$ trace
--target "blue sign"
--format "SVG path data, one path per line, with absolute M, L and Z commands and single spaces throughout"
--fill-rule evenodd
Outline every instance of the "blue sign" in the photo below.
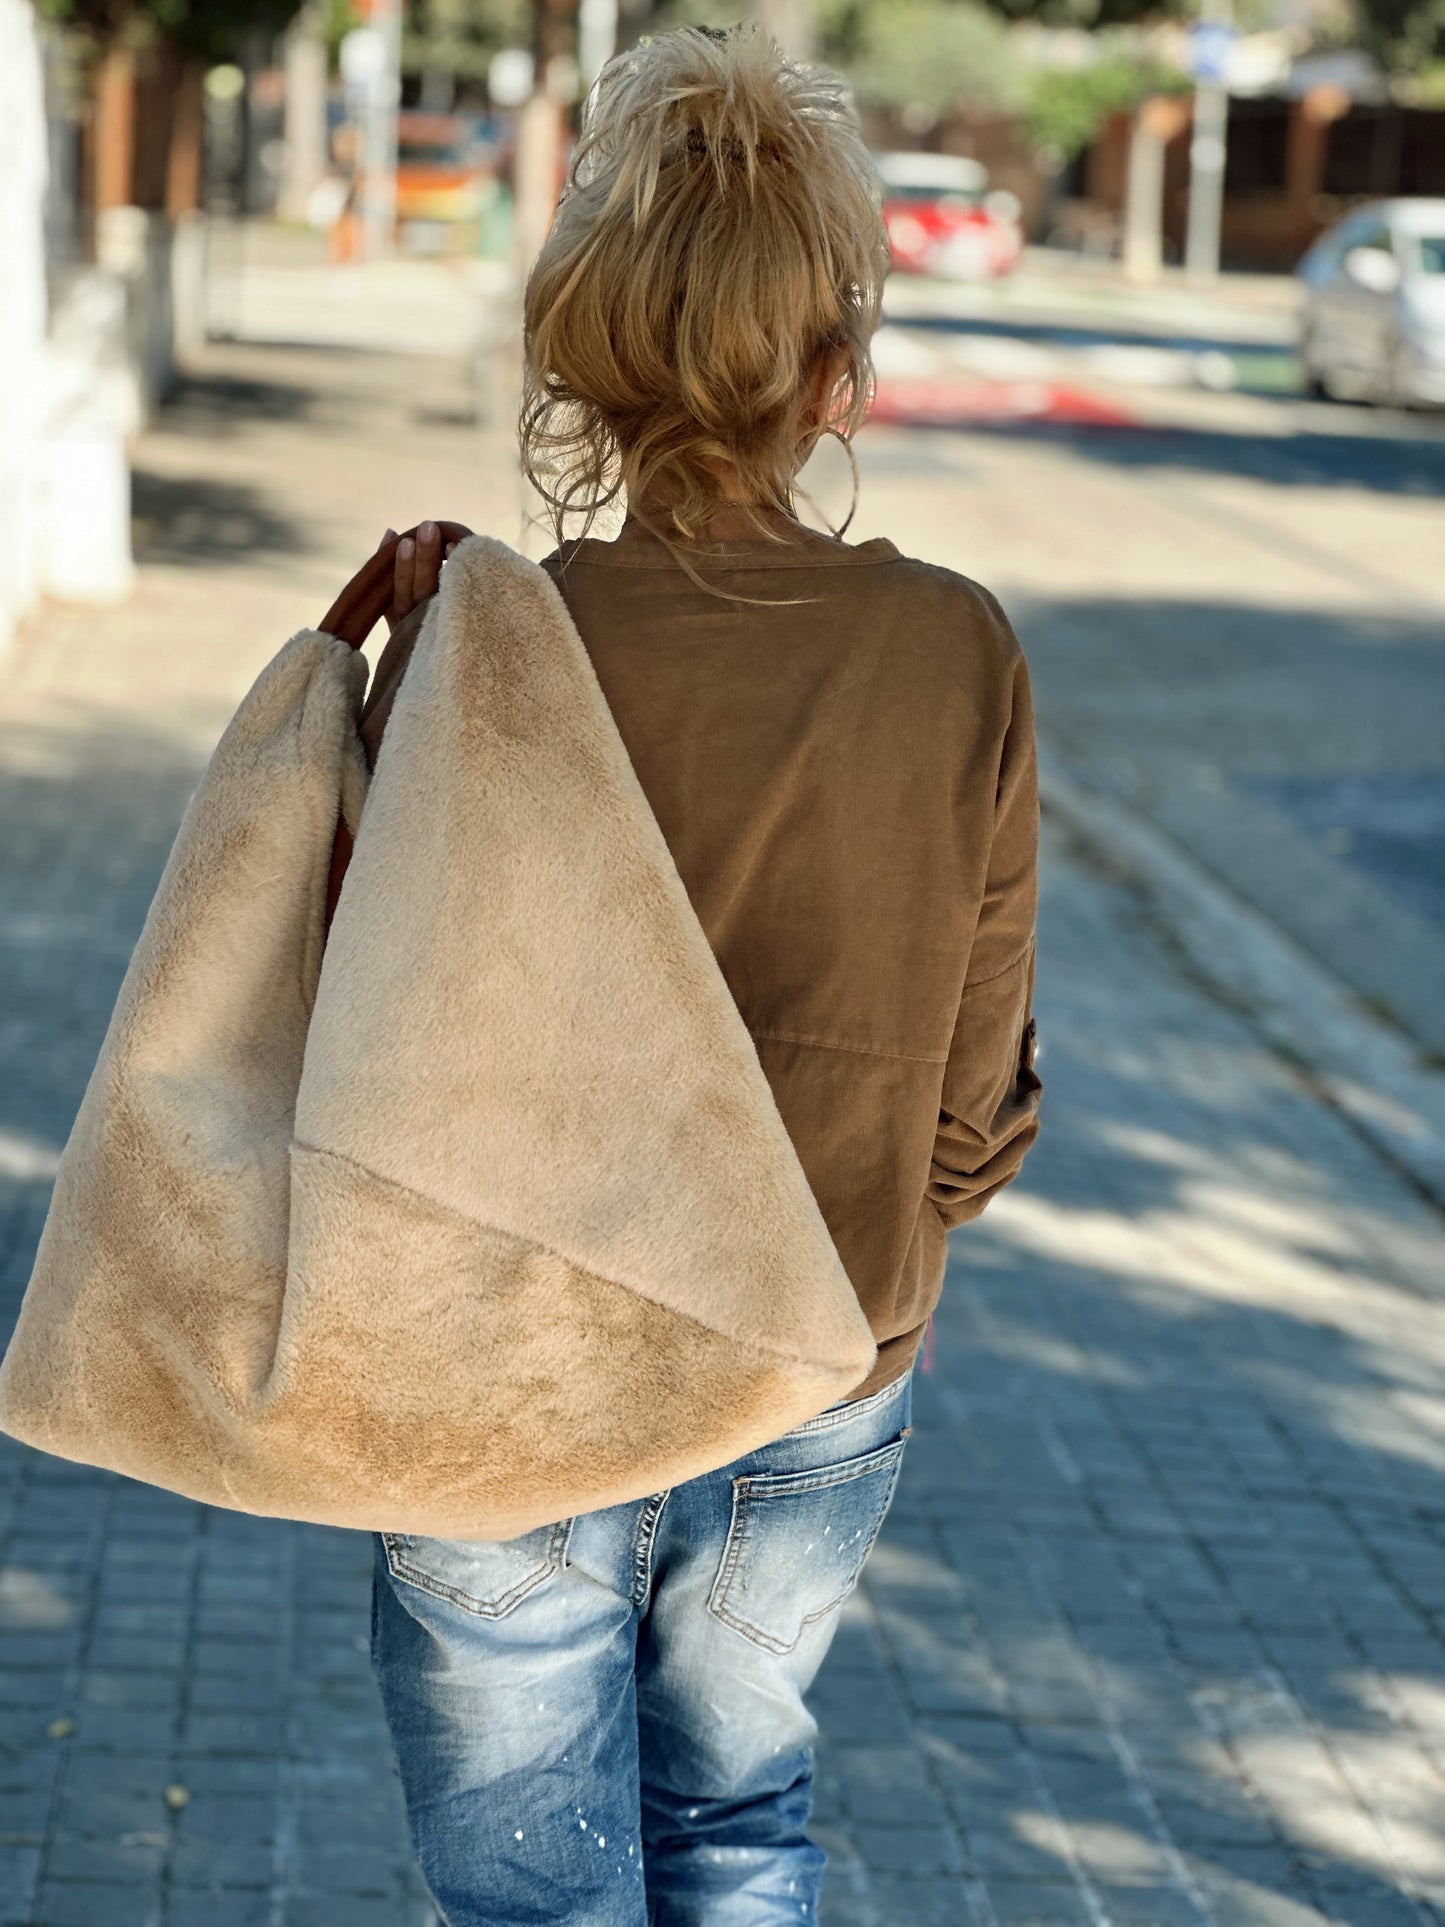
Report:
M 1231 49 L 1237 37 L 1236 30 L 1230 25 L 1223 22 L 1202 21 L 1193 25 L 1190 31 L 1190 68 L 1197 82 L 1220 85 L 1226 81 Z

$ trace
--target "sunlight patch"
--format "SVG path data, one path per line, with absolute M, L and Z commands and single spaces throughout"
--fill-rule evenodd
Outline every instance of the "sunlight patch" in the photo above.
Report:
M 42 1574 L 24 1567 L 0 1567 L 0 1627 L 12 1630 L 62 1627 L 71 1624 L 77 1617 L 77 1604 L 57 1590 Z
M 58 1170 L 60 1155 L 59 1150 L 25 1136 L 0 1128 L 0 1177 L 23 1182 L 53 1182 Z

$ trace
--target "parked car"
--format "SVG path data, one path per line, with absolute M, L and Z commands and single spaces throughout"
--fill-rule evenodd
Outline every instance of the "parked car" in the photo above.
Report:
M 1297 269 L 1304 286 L 1300 317 L 1299 351 L 1307 385 L 1316 394 L 1402 405 L 1421 404 L 1445 405 L 1445 198 L 1383 200 L 1358 207 L 1315 243 Z
M 989 192 L 987 171 L 979 162 L 964 157 L 898 151 L 874 156 L 883 185 L 883 211 L 895 269 L 955 279 L 985 280 L 1009 273 L 1022 255 L 1021 206 L 1017 197 L 1006 191 Z

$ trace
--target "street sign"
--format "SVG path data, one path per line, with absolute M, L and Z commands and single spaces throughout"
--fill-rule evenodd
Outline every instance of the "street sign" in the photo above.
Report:
M 1236 28 L 1222 21 L 1200 21 L 1192 26 L 1189 33 L 1189 67 L 1196 82 L 1208 85 L 1222 85 L 1226 83 L 1231 51 L 1237 37 Z

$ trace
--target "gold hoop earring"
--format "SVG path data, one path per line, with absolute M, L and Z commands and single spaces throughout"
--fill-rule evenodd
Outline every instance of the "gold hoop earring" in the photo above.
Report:
M 861 485 L 861 476 L 850 438 L 835 426 L 830 423 L 825 431 L 838 439 L 848 456 L 852 478 L 852 498 L 849 511 L 840 527 L 833 531 L 835 538 L 841 540 L 856 513 Z
M 815 499 L 809 491 L 795 487 L 795 493 L 810 504 L 824 522 L 833 538 L 841 541 L 857 510 L 861 482 L 860 473 L 850 439 L 832 424 L 828 424 L 822 432 L 836 437 L 844 448 L 849 460 L 853 483 L 853 494 L 849 512 L 840 526 L 834 529 L 822 515 Z

